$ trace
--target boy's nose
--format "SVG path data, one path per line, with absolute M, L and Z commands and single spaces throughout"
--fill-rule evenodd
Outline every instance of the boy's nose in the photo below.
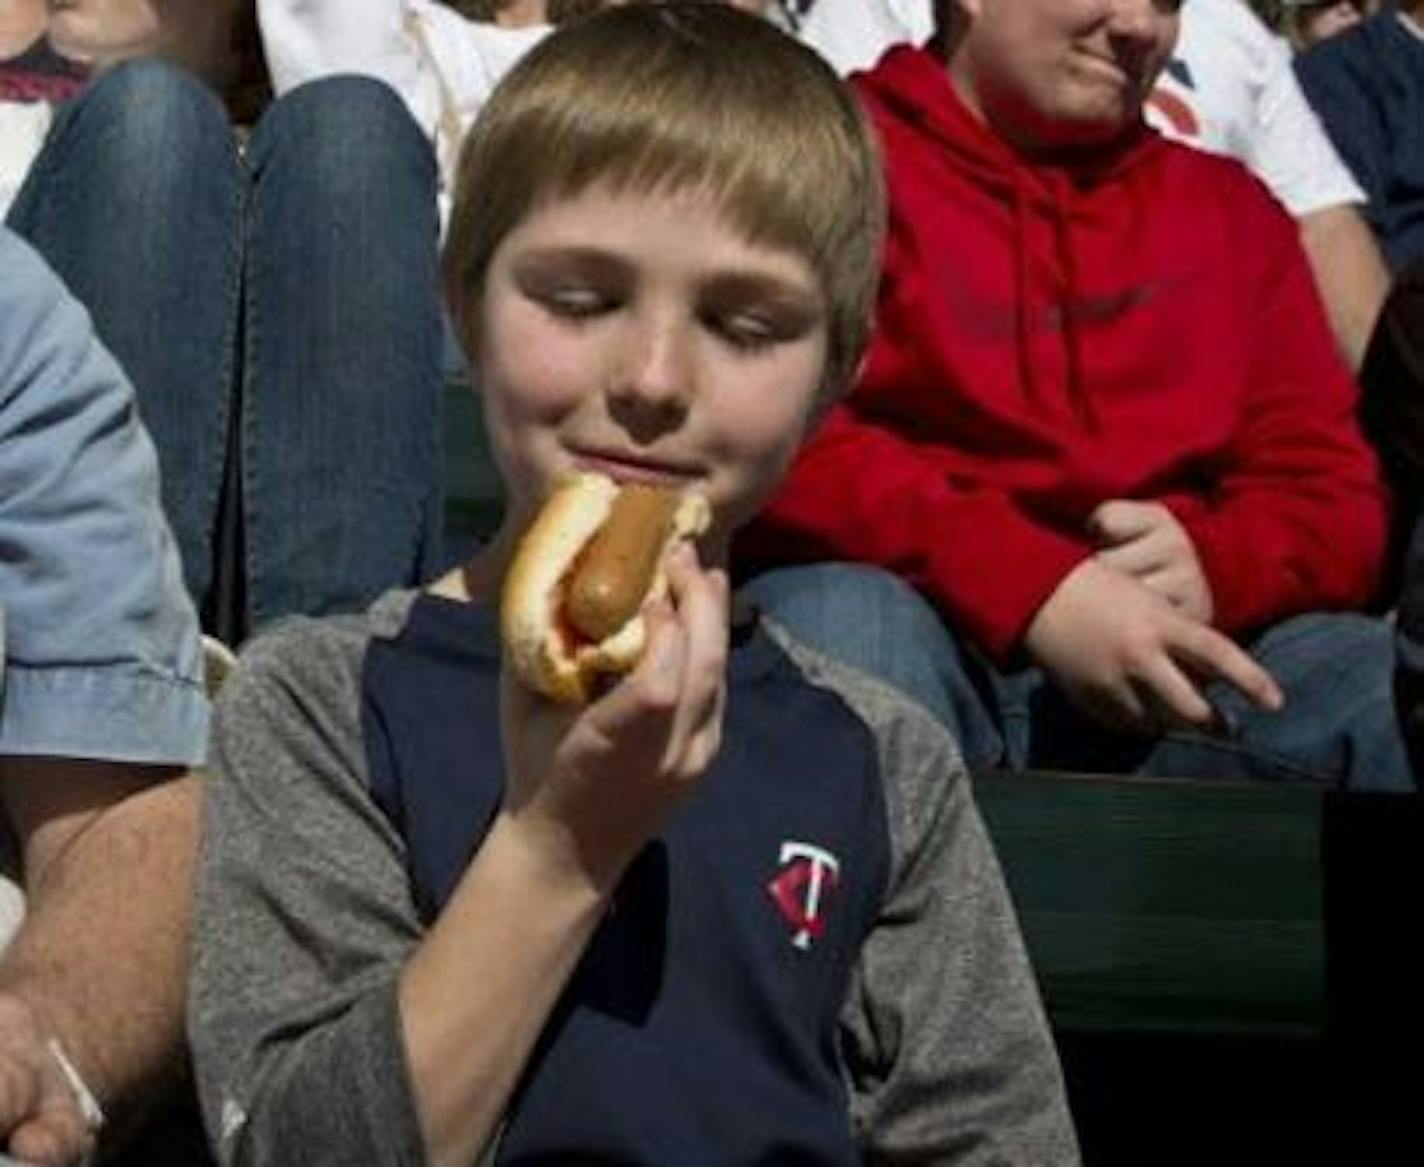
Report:
M 643 426 L 676 424 L 686 414 L 693 388 L 692 336 L 674 321 L 641 321 L 629 331 L 624 358 L 609 392 L 614 412 L 624 421 L 636 421 Z

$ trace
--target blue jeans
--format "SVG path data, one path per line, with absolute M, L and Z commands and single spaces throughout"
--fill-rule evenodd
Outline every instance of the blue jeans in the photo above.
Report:
M 1286 620 L 1257 637 L 1247 648 L 1283 687 L 1287 706 L 1275 715 L 1258 710 L 1227 685 L 1214 685 L 1206 691 L 1231 729 L 1218 735 L 1176 730 L 1157 737 L 1132 737 L 1107 730 L 1081 714 L 1034 668 L 1004 674 L 963 645 L 915 590 L 887 572 L 854 564 L 824 564 L 771 571 L 744 584 L 741 595 L 810 646 L 890 682 L 918 701 L 955 733 L 970 769 L 1043 769 L 1188 777 L 1272 780 L 1301 779 L 1358 790 L 1413 791 L 1415 785 L 1392 700 L 1393 633 L 1384 620 L 1353 614 L 1311 614 Z
M 416 583 L 439 564 L 441 332 L 435 166 L 431 148 L 394 93 L 378 82 L 349 76 L 314 82 L 275 102 L 240 153 L 222 105 L 201 83 L 169 65 L 142 60 L 107 72 L 63 111 L 9 214 L 9 225 L 38 249 L 88 308 L 100 336 L 129 373 L 160 456 L 164 503 L 178 540 L 187 585 L 209 629 L 234 641 L 280 615 L 353 610 L 390 586 Z

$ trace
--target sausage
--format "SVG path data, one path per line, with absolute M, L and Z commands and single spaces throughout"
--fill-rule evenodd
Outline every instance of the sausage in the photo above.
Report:
M 667 542 L 680 497 L 670 490 L 643 484 L 624 485 L 613 502 L 609 516 L 580 555 L 568 585 L 564 611 L 573 628 L 596 643 L 612 635 L 638 613 L 647 594 Z

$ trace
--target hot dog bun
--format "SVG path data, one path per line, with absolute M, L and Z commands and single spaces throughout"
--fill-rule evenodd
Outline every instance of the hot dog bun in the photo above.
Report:
M 501 633 L 509 665 L 524 685 L 562 703 L 585 703 L 591 698 L 598 676 L 631 671 L 645 650 L 646 630 L 641 611 L 647 602 L 666 594 L 667 580 L 663 565 L 676 542 L 702 534 L 710 521 L 710 509 L 702 495 L 643 486 L 622 486 L 602 474 L 580 473 L 560 483 L 522 538 L 504 582 L 501 598 Z M 579 595 L 577 620 L 570 614 L 570 593 Z

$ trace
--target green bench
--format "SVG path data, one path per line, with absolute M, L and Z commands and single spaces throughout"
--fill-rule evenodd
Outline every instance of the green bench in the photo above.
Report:
M 976 798 L 995 842 L 1061 1052 L 1080 1135 L 1089 1164 L 1315 1163 L 1336 1135 L 1327 1031 L 1327 976 L 1321 851 L 1324 798 L 1315 788 L 1057 774 L 986 774 L 976 780 Z
M 995 841 L 1055 1023 L 1077 1031 L 1221 1034 L 1308 1039 L 1322 1033 L 1325 1003 L 1320 851 L 1320 791 L 1312 788 L 1070 775 L 991 775 L 976 781 L 977 799 Z

